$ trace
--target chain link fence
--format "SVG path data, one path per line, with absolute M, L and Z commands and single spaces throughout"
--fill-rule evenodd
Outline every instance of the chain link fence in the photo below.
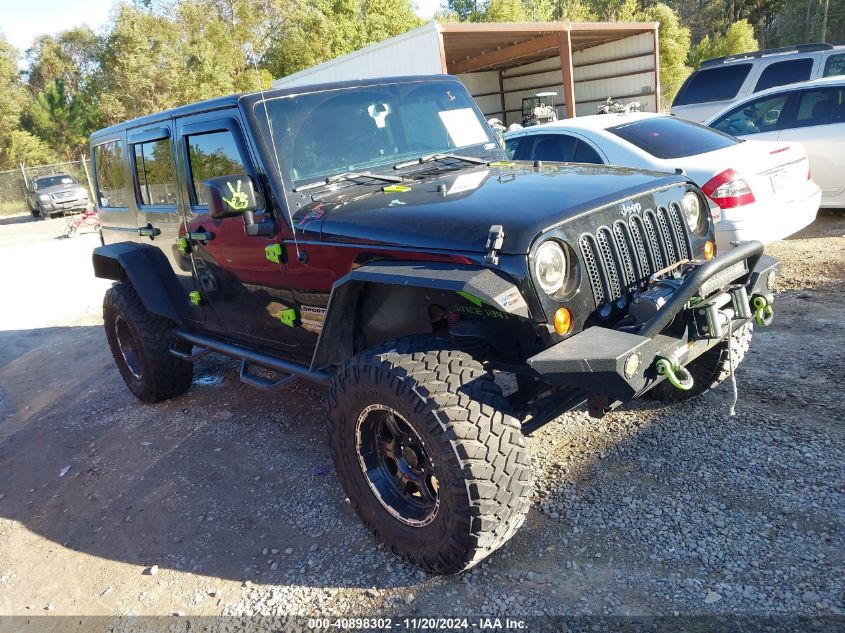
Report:
M 29 166 L 22 164 L 15 170 L 0 172 L 0 216 L 7 216 L 25 214 L 30 212 L 27 201 L 29 189 L 34 179 L 44 175 L 63 174 L 69 175 L 88 188 L 89 192 L 89 199 L 93 200 L 93 188 L 90 181 L 91 167 L 90 158 L 85 157 L 77 161 L 35 166 Z

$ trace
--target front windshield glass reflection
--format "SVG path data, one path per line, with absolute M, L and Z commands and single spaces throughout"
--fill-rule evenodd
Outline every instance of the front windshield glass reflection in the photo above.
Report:
M 445 81 L 420 83 L 414 82 L 333 90 L 298 96 L 269 98 L 255 105 L 255 118 L 267 140 L 271 138 L 267 130 L 268 118 L 285 181 L 295 187 L 346 172 L 391 169 L 394 164 L 428 154 L 461 150 L 477 156 L 495 142 L 487 123 L 480 116 L 471 98 L 459 84 Z

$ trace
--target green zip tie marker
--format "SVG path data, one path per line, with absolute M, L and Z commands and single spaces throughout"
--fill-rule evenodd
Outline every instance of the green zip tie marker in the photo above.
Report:
M 383 187 L 382 191 L 386 193 L 402 193 L 410 191 L 411 187 L 404 185 L 397 184 L 395 185 L 391 185 Z
M 298 323 L 297 313 L 295 308 L 291 308 L 281 311 L 279 314 L 279 318 L 282 324 L 291 327 L 295 327 Z
M 195 291 L 190 291 L 189 296 L 191 303 L 197 306 L 201 305 L 203 300 L 203 296 L 202 296 L 201 292 L 194 290 Z
M 281 263 L 284 259 L 284 250 L 281 244 L 272 244 L 265 247 L 265 256 L 268 261 L 275 263 Z
M 178 238 L 176 243 L 178 249 L 182 255 L 187 255 L 190 251 L 190 243 L 189 239 L 185 237 L 180 237 L 182 238 Z
M 510 167 L 514 165 L 516 163 L 509 161 L 495 161 L 488 163 L 489 166 L 498 167 Z

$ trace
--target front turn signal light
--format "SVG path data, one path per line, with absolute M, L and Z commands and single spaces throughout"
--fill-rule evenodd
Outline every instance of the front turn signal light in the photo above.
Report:
M 562 307 L 555 312 L 553 322 L 554 320 L 554 327 L 557 334 L 563 335 L 567 334 L 571 331 L 573 323 L 572 322 L 572 315 L 569 309 Z
M 704 256 L 705 260 L 710 260 L 714 257 L 715 253 L 715 247 L 713 242 L 708 240 L 704 245 Z

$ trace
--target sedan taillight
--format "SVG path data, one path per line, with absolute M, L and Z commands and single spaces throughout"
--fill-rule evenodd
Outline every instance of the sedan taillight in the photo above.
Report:
M 734 208 L 755 202 L 755 198 L 747 182 L 732 169 L 727 169 L 711 179 L 702 187 L 702 191 L 722 209 Z

